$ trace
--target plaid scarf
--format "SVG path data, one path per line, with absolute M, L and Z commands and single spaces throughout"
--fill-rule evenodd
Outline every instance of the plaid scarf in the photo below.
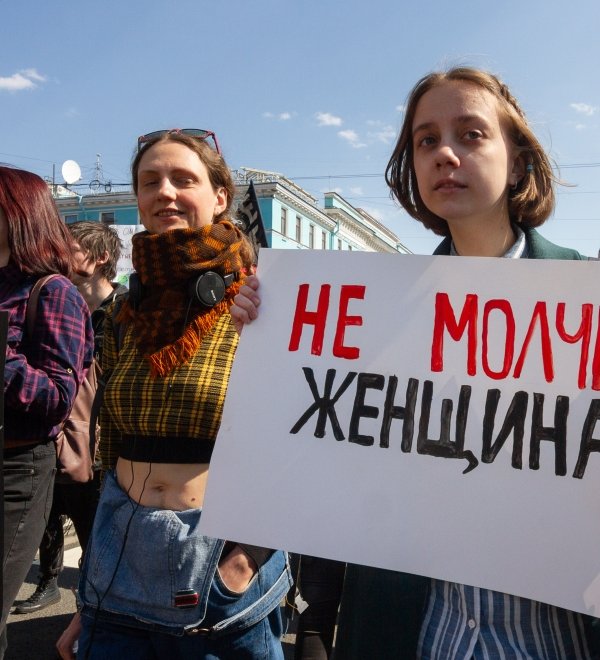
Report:
M 133 236 L 132 263 L 145 289 L 145 296 L 135 311 L 127 301 L 116 319 L 119 323 L 132 320 L 136 345 L 145 359 L 149 362 L 152 376 L 165 376 L 177 367 L 187 362 L 198 349 L 203 338 L 212 328 L 219 317 L 228 311 L 243 281 L 239 280 L 227 288 L 224 299 L 209 310 L 190 298 L 187 291 L 189 281 L 209 269 L 222 275 L 243 271 L 244 266 L 240 252 L 243 240 L 241 232 L 228 220 L 198 228 L 174 229 L 157 235 L 144 231 Z

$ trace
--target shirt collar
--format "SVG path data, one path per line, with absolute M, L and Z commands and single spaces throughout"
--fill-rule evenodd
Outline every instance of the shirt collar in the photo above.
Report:
M 517 225 L 513 224 L 512 227 L 517 237 L 515 242 L 502 256 L 502 258 L 508 258 L 515 259 L 528 257 L 528 249 L 525 235 L 521 228 Z M 450 256 L 458 256 L 453 242 L 451 242 L 450 251 Z

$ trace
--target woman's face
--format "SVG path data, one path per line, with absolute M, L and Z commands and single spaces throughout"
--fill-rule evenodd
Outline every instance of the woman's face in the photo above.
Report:
M 522 165 L 501 122 L 495 97 L 475 84 L 462 81 L 445 81 L 426 92 L 418 102 L 412 127 L 415 171 L 420 196 L 429 210 L 447 221 L 451 230 L 473 219 L 479 226 L 486 221 L 508 223 L 508 188 L 519 180 Z
M 159 234 L 172 229 L 181 228 L 199 228 L 212 223 L 214 218 L 225 210 L 227 205 L 227 193 L 224 188 L 214 189 L 211 184 L 206 167 L 197 154 L 186 146 L 176 142 L 164 141 L 156 144 L 148 149 L 141 158 L 138 171 L 138 205 L 142 224 L 149 232 Z

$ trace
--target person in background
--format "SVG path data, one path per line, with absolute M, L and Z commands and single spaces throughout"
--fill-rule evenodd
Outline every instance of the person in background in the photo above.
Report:
M 64 543 L 63 521 L 65 515 L 72 520 L 83 555 L 85 551 L 91 531 L 99 496 L 101 464 L 98 453 L 95 461 L 93 479 L 86 483 L 60 481 L 59 476 L 55 481 L 52 507 L 39 550 L 39 580 L 36 588 L 29 598 L 15 603 L 14 614 L 28 614 L 45 608 L 59 601 L 61 597 L 57 578 L 63 569 Z M 75 242 L 75 269 L 71 278 L 89 307 L 94 335 L 94 352 L 97 362 L 101 360 L 104 319 L 107 307 L 119 296 L 128 291 L 123 285 L 113 284 L 122 246 L 117 232 L 109 226 L 99 222 L 81 221 L 67 226 Z
M 94 332 L 96 358 L 101 360 L 105 316 L 109 305 L 115 301 L 117 297 L 127 293 L 127 288 L 115 282 L 117 274 L 117 265 L 121 255 L 122 245 L 116 230 L 112 227 L 101 222 L 79 221 L 67 226 L 76 244 L 76 254 L 77 270 L 73 277 L 74 282 L 87 303 L 92 315 L 92 324 Z
M 305 608 L 299 614 L 294 651 L 294 660 L 328 660 L 332 653 L 337 618 L 344 579 L 346 564 L 338 561 L 305 555 L 299 557 L 298 584 L 298 592 L 305 604 Z
M 4 377 L 5 435 L 4 460 L 4 511 L 3 594 L 0 645 L 0 659 L 4 656 L 7 645 L 6 618 L 34 558 L 50 513 L 57 457 L 54 442 L 62 422 L 68 415 L 79 387 L 92 361 L 93 340 L 89 308 L 69 278 L 74 270 L 72 240 L 58 213 L 47 184 L 34 173 L 0 165 L 0 310 L 10 313 Z M 41 288 L 31 334 L 25 327 L 28 297 L 36 281 L 47 275 L 56 275 Z
M 578 252 L 552 244 L 535 230 L 547 220 L 554 208 L 556 179 L 548 156 L 533 133 L 520 106 L 505 84 L 491 73 L 467 66 L 430 74 L 419 80 L 409 95 L 399 137 L 385 173 L 392 194 L 412 217 L 444 239 L 433 254 L 510 258 L 583 260 Z M 429 660 L 484 660 L 499 658 L 534 658 L 538 660 L 578 660 L 597 657 L 599 646 L 590 633 L 598 620 L 546 604 L 485 589 L 349 564 L 346 572 L 335 651 L 337 657 L 349 660 L 425 657 Z M 249 278 L 235 300 L 231 313 L 237 328 L 257 317 L 258 283 L 256 277 Z
M 232 178 L 212 132 L 192 129 L 158 131 L 141 137 L 132 164 L 132 179 L 144 231 L 133 236 L 132 262 L 136 270 L 126 302 L 113 304 L 106 316 L 102 366 L 107 381 L 100 421 L 102 433 L 103 488 L 90 541 L 82 567 L 79 592 L 82 607 L 56 645 L 62 658 L 74 658 L 73 645 L 78 638 L 78 657 L 91 659 L 189 657 L 282 660 L 280 603 L 291 583 L 286 553 L 201 536 L 199 526 L 210 460 L 221 419 L 223 404 L 238 338 L 228 310 L 255 259 L 249 242 L 228 218 L 235 191 Z

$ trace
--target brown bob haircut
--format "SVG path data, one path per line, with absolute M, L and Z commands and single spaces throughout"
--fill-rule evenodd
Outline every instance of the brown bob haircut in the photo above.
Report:
M 131 167 L 132 175 L 132 184 L 136 197 L 138 192 L 138 172 L 141 159 L 146 152 L 159 142 L 173 142 L 180 143 L 196 153 L 207 169 L 209 178 L 213 189 L 224 188 L 227 194 L 227 207 L 223 212 L 214 218 L 214 223 L 228 218 L 235 193 L 235 185 L 229 169 L 222 156 L 218 153 L 205 141 L 197 137 L 175 132 L 167 132 L 143 143 L 133 158 Z
M 430 73 L 419 80 L 408 96 L 403 124 L 395 147 L 386 169 L 385 178 L 392 194 L 411 216 L 421 222 L 425 227 L 442 236 L 451 235 L 446 221 L 428 210 L 419 193 L 414 167 L 414 148 L 412 138 L 412 129 L 417 105 L 424 94 L 439 84 L 449 81 L 460 81 L 475 85 L 491 93 L 497 99 L 499 116 L 518 154 L 523 160 L 524 174 L 515 188 L 509 191 L 508 206 L 510 219 L 527 227 L 539 227 L 551 214 L 555 205 L 554 184 L 558 181 L 553 172 L 550 160 L 529 126 L 524 113 L 506 86 L 494 74 L 470 67 L 457 67 L 444 72 Z
M 69 277 L 72 273 L 73 261 L 73 242 L 67 229 L 59 214 L 48 186 L 43 179 L 31 172 L 6 166 L 0 166 L 0 207 L 6 217 L 8 228 L 8 241 L 12 260 L 24 274 L 39 276 L 56 273 Z

